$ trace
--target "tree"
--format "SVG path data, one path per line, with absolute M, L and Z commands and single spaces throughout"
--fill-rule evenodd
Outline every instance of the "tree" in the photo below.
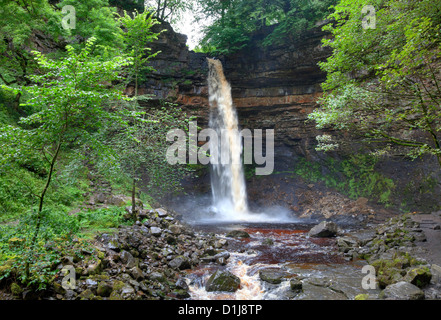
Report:
M 139 75 L 147 71 L 152 71 L 152 68 L 147 65 L 148 60 L 156 56 L 160 52 L 150 53 L 151 49 L 147 47 L 148 43 L 158 39 L 160 33 L 156 33 L 151 30 L 152 27 L 159 22 L 151 16 L 148 12 L 140 13 L 135 10 L 133 14 L 133 18 L 124 10 L 124 16 L 119 16 L 119 21 L 125 32 L 119 36 L 124 44 L 126 54 L 132 59 L 132 65 L 127 71 L 128 75 L 126 79 L 128 83 L 134 81 L 134 91 L 135 101 L 138 97 Z
M 61 56 L 65 54 L 64 47 L 68 43 L 80 49 L 90 37 L 96 37 L 96 45 L 94 49 L 96 54 L 101 54 L 106 51 L 112 51 L 115 55 L 122 47 L 121 39 L 117 36 L 121 30 L 114 16 L 116 9 L 109 6 L 108 0 L 93 0 L 89 1 L 69 0 L 63 0 L 55 6 L 50 4 L 47 0 L 34 0 L 20 1 L 0 0 L 0 14 L 2 18 L 0 22 L 0 83 L 17 86 L 28 85 L 32 83 L 30 77 L 38 67 L 31 53 L 32 50 L 42 50 L 49 51 L 55 55 Z M 72 5 L 75 9 L 75 17 L 76 23 L 74 29 L 67 29 L 63 28 L 62 20 L 65 16 L 61 10 L 66 5 Z M 24 111 L 19 108 L 22 92 L 18 90 L 14 100 L 13 107 L 18 114 L 25 115 Z
M 188 122 L 192 120 L 179 108 L 174 105 L 166 103 L 161 107 L 151 107 L 143 106 L 148 111 L 139 111 L 140 117 L 130 123 L 130 126 L 124 130 L 114 127 L 109 127 L 106 139 L 109 147 L 117 151 L 119 155 L 118 160 L 120 171 L 131 180 L 132 207 L 131 212 L 134 219 L 136 216 L 135 198 L 136 190 L 136 186 L 139 181 L 143 180 L 143 186 L 150 196 L 161 197 L 181 191 L 181 180 L 186 176 L 191 174 L 191 169 L 184 165 L 170 165 L 167 161 L 166 153 L 169 145 L 166 140 L 167 132 L 172 129 L 188 129 Z
M 155 33 L 151 31 L 152 26 L 159 23 L 149 12 L 139 13 L 135 10 L 132 17 L 124 10 L 124 16 L 120 16 L 119 20 L 125 31 L 121 37 L 124 44 L 126 53 L 132 59 L 132 65 L 127 71 L 127 84 L 134 82 L 134 95 L 131 105 L 131 109 L 135 112 L 140 110 L 138 99 L 149 99 L 145 96 L 141 97 L 138 95 L 139 79 L 140 75 L 153 69 L 147 65 L 148 60 L 156 56 L 159 52 L 150 53 L 151 49 L 146 46 L 157 38 L 160 33 Z M 144 147 L 141 143 L 142 137 L 149 134 L 145 129 L 145 125 L 146 119 L 139 119 L 143 122 L 136 121 L 132 124 L 130 130 L 125 132 L 119 136 L 115 143 L 121 155 L 122 168 L 132 180 L 132 212 L 133 218 L 136 218 L 136 203 L 135 199 L 136 191 L 136 185 L 140 174 L 139 170 L 141 165 L 146 161 L 145 151 Z
M 259 0 L 255 1 L 247 0 L 202 0 L 198 2 L 201 8 L 201 15 L 200 19 L 207 17 L 214 17 L 214 22 L 204 30 L 205 34 L 201 44 L 202 47 L 213 48 L 215 52 L 222 53 L 229 53 L 234 52 L 248 45 L 250 40 L 250 35 L 254 32 L 266 26 L 274 26 L 273 31 L 262 41 L 262 45 L 269 45 L 286 41 L 286 39 L 294 38 L 300 34 L 301 32 L 314 26 L 317 21 L 324 18 L 329 12 L 329 6 L 337 1 L 335 0 L 316 1 L 300 0 Z
M 441 127 L 441 96 L 439 67 L 441 52 L 439 32 L 441 19 L 440 15 L 441 5 L 426 0 L 412 1 L 377 1 L 375 8 L 375 24 L 372 29 L 363 27 L 367 11 L 362 9 L 371 3 L 362 0 L 354 1 L 342 0 L 328 18 L 335 21 L 324 28 L 332 33 L 332 39 L 325 39 L 324 44 L 333 48 L 333 54 L 328 60 L 320 64 L 321 68 L 327 72 L 327 79 L 323 85 L 324 95 L 320 102 L 320 108 L 311 113 L 310 118 L 316 121 L 318 128 L 331 127 L 342 130 L 346 130 L 363 137 L 364 141 L 384 151 L 394 146 L 404 148 L 412 159 L 428 153 L 436 156 L 441 167 L 440 131 Z M 329 150 L 338 146 L 335 140 L 328 137 L 321 137 L 322 144 L 318 147 Z
M 123 49 L 123 45 L 119 36 L 121 29 L 116 18 L 116 8 L 109 6 L 109 0 L 90 0 L 86 1 L 76 0 L 63 0 L 56 6 L 60 9 L 66 6 L 72 6 L 75 10 L 75 28 L 66 30 L 69 32 L 68 41 L 75 47 L 81 48 L 85 44 L 88 39 L 92 37 L 96 38 L 95 48 L 101 55 L 104 46 L 106 51 L 112 51 L 117 55 L 119 50 Z
M 60 158 L 64 150 L 80 150 L 82 146 L 86 145 L 99 151 L 111 153 L 98 138 L 97 131 L 109 123 L 118 123 L 123 127 L 127 115 L 125 111 L 112 108 L 108 103 L 123 99 L 121 92 L 110 85 L 112 81 L 121 80 L 119 75 L 121 68 L 129 64 L 128 60 L 118 57 L 105 61 L 91 55 L 95 41 L 93 37 L 87 41 L 85 48 L 78 53 L 71 46 L 67 46 L 67 57 L 61 61 L 51 60 L 40 52 L 33 52 L 38 65 L 42 69 L 42 74 L 29 76 L 35 85 L 21 87 L 19 91 L 28 93 L 30 98 L 26 103 L 33 106 L 35 113 L 21 119 L 18 126 L 4 126 L 0 128 L 1 166 L 7 166 L 14 163 L 25 163 L 31 159 L 40 164 L 45 173 L 46 180 L 39 190 L 32 190 L 38 201 L 35 217 L 36 221 L 36 229 L 31 242 L 31 253 L 37 239 L 41 225 L 41 221 L 44 210 L 45 197 L 56 173 L 59 168 Z M 29 259 L 26 263 L 26 281 L 29 281 Z M 6 87 L 2 87 L 17 92 L 16 88 Z
M 31 83 L 30 76 L 34 71 L 37 66 L 32 57 L 30 50 L 35 49 L 36 45 L 33 39 L 37 36 L 51 38 L 50 42 L 56 46 L 63 42 L 57 39 L 67 34 L 61 27 L 61 18 L 59 13 L 45 0 L 16 1 L 0 0 L 0 32 L 0 82 L 9 85 L 28 85 Z M 13 107 L 17 113 L 23 114 L 19 107 L 22 94 L 19 90 L 14 97 Z
M 146 10 L 153 14 L 156 18 L 162 21 L 174 22 L 180 18 L 181 14 L 187 10 L 192 9 L 193 4 L 193 0 L 148 0 L 144 3 L 146 3 Z

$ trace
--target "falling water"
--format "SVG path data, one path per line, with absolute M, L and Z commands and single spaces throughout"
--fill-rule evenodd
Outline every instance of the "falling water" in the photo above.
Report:
M 232 102 L 231 88 L 225 77 L 220 60 L 207 59 L 209 68 L 208 80 L 210 111 L 210 127 L 216 131 L 218 137 L 217 146 L 219 151 L 212 153 L 211 157 L 216 157 L 211 169 L 211 182 L 214 208 L 223 216 L 229 216 L 247 214 L 248 210 L 246 188 L 241 159 L 242 148 L 241 143 L 241 137 L 238 128 L 238 120 L 236 112 Z

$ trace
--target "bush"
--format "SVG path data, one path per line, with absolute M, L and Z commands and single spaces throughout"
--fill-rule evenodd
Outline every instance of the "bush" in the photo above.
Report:
M 20 282 L 24 283 L 36 290 L 45 289 L 48 283 L 50 283 L 57 272 L 56 267 L 60 262 L 62 257 L 73 250 L 72 244 L 78 233 L 80 226 L 78 219 L 61 212 L 46 210 L 42 212 L 41 228 L 35 244 L 31 249 L 31 242 L 35 232 L 37 222 L 35 213 L 28 213 L 21 218 L 17 225 L 12 224 L 0 226 L 0 265 L 9 265 L 8 270 L 0 275 L 0 280 L 9 277 L 13 277 Z M 30 263 L 29 276 L 27 279 L 25 270 L 26 262 Z
M 51 210 L 47 209 L 43 211 L 40 230 L 35 245 L 31 247 L 32 239 L 35 233 L 37 220 L 35 213 L 29 213 L 22 216 L 18 223 L 0 226 L 0 279 L 9 278 L 22 283 L 35 290 L 43 290 L 52 282 L 58 271 L 57 267 L 64 256 L 75 256 L 83 259 L 82 251 L 87 250 L 90 245 L 87 241 L 82 240 L 88 233 L 117 227 L 123 223 L 124 208 L 116 207 L 79 212 L 75 215 L 70 215 L 63 211 Z M 29 276 L 27 279 L 25 267 L 29 261 Z
M 370 155 L 353 155 L 341 161 L 338 161 L 330 157 L 326 158 L 323 164 L 315 162 L 309 162 L 302 158 L 296 163 L 295 173 L 308 181 L 314 182 L 323 181 L 327 187 L 332 187 L 354 199 L 361 197 L 365 197 L 372 198 L 383 204 L 389 204 L 392 193 L 395 188 L 395 184 L 393 180 L 384 176 L 375 170 L 376 158 Z

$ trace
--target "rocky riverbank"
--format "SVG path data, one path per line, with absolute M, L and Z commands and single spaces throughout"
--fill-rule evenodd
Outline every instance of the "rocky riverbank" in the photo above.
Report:
M 259 281 L 263 296 L 278 299 L 424 299 L 441 299 L 440 269 L 430 258 L 430 252 L 421 244 L 427 239 L 420 223 L 413 215 L 400 215 L 380 224 L 348 231 L 331 221 L 324 221 L 304 232 L 285 231 L 285 240 L 263 236 L 262 229 L 251 236 L 240 228 L 229 232 L 208 232 L 198 231 L 178 219 L 174 212 L 163 209 L 145 210 L 139 207 L 137 221 L 131 225 L 122 226 L 112 233 L 100 233 L 85 246 L 82 240 L 73 241 L 72 248 L 78 247 L 77 254 L 64 257 L 61 263 L 55 266 L 58 271 L 54 280 L 45 291 L 30 292 L 9 278 L 1 299 L 96 300 L 163 300 L 196 298 L 190 293 L 194 280 L 188 273 L 208 266 L 211 271 L 203 285 L 207 292 L 225 291 L 234 292 L 242 288 L 241 279 L 229 271 L 228 263 L 241 257 L 241 252 L 250 251 L 250 260 L 259 258 L 254 248 L 268 253 L 271 248 L 279 248 L 287 240 L 295 242 L 302 248 L 311 244 L 322 258 L 326 256 L 333 262 L 328 266 L 319 264 L 311 270 L 301 266 L 301 256 L 294 245 L 293 257 L 281 263 L 279 267 L 261 267 L 252 281 Z M 368 263 L 375 271 L 376 288 L 372 290 L 361 289 L 362 274 L 360 268 Z M 326 247 L 317 246 L 324 237 Z M 354 264 L 339 264 L 341 259 Z M 440 232 L 436 223 L 431 229 Z M 248 248 L 248 244 L 255 246 Z
M 363 259 L 375 269 L 376 284 L 382 291 L 378 294 L 363 294 L 356 297 L 358 299 L 397 299 L 402 300 L 427 299 L 441 299 L 440 267 L 436 264 L 431 262 L 431 253 L 421 244 L 427 241 L 425 233 L 415 216 L 407 214 L 391 218 L 385 223 L 372 228 L 343 235 L 337 238 L 337 246 L 347 259 Z M 435 225 L 433 229 L 439 229 L 439 225 Z
M 226 241 L 218 238 L 213 234 L 203 234 L 192 231 L 189 227 L 175 219 L 172 213 L 163 209 L 149 210 L 140 209 L 137 222 L 131 226 L 122 226 L 114 233 L 98 234 L 86 249 L 79 250 L 76 256 L 65 256 L 60 264 L 55 267 L 59 270 L 54 281 L 46 290 L 35 293 L 22 288 L 15 282 L 10 283 L 8 291 L 13 295 L 9 298 L 32 300 L 36 299 L 63 300 L 134 300 L 183 299 L 189 297 L 187 284 L 183 279 L 184 274 L 182 270 L 188 269 L 198 265 L 203 257 L 224 246 Z M 79 244 L 72 243 L 73 248 Z

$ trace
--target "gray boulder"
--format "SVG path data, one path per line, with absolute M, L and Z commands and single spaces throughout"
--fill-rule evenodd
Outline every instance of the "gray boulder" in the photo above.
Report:
M 189 269 L 191 268 L 191 264 L 188 258 L 187 258 L 183 256 L 177 256 L 177 257 L 171 260 L 168 264 L 171 268 L 176 269 L 182 270 Z
M 150 230 L 151 234 L 155 236 L 160 236 L 162 232 L 162 229 L 158 227 L 151 227 Z
M 287 275 L 286 273 L 279 270 L 273 269 L 265 269 L 259 271 L 259 275 L 260 279 L 266 282 L 274 284 L 280 284 L 285 276 Z
M 380 295 L 380 297 L 384 299 L 399 300 L 419 300 L 424 299 L 425 295 L 421 289 L 414 285 L 408 282 L 404 281 L 399 282 L 394 284 L 389 285 L 384 289 Z
M 230 272 L 226 271 L 222 271 L 218 270 L 209 278 L 206 284 L 205 288 L 207 292 L 219 291 L 234 292 L 239 289 L 240 285 L 240 278 L 239 278 Z
M 338 232 L 338 228 L 337 226 L 334 222 L 322 221 L 322 222 L 315 226 L 309 231 L 308 235 L 311 237 L 331 237 L 335 236 Z
M 248 238 L 251 236 L 248 233 L 242 230 L 233 230 L 226 234 L 227 237 L 238 238 Z
M 158 208 L 154 210 L 157 212 L 157 213 L 159 217 L 166 217 L 168 215 L 167 211 L 161 208 Z
M 130 252 L 126 251 L 122 251 L 122 252 L 120 255 L 120 256 L 122 263 L 126 265 L 126 267 L 130 269 L 136 266 L 136 261 L 132 254 Z

